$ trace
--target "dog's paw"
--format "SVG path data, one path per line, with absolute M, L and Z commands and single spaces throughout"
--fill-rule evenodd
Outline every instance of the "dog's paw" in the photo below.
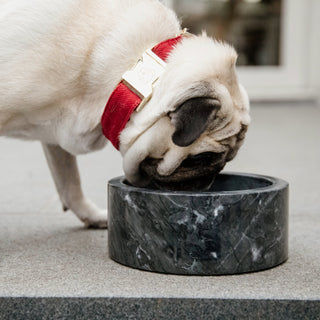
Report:
M 86 228 L 104 229 L 108 228 L 107 214 L 107 210 L 102 210 L 99 208 L 92 202 L 88 199 L 84 198 L 80 198 L 82 199 L 75 201 L 70 201 L 66 206 L 65 204 L 66 209 L 68 208 L 84 223 Z
M 99 229 L 106 229 L 108 228 L 107 211 L 105 210 L 99 210 L 99 212 L 91 216 L 84 219 L 83 221 L 85 225 L 86 228 Z

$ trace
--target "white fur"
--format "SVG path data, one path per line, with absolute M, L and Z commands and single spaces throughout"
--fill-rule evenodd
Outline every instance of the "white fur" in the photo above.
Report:
M 174 13 L 155 0 L 0 0 L 0 135 L 25 139 L 40 140 L 43 144 L 62 203 L 75 212 L 82 221 L 94 226 L 106 226 L 106 216 L 88 200 L 82 194 L 75 156 L 102 148 L 107 143 L 101 132 L 100 118 L 108 98 L 126 70 L 130 69 L 145 50 L 166 39 L 174 37 L 180 32 L 180 25 Z M 249 103 L 244 89 L 238 86 L 234 69 L 236 54 L 232 48 L 203 36 L 184 39 L 171 54 L 166 71 L 155 89 L 152 99 L 140 113 L 135 113 L 121 135 L 121 152 L 124 158 L 124 170 L 129 180 L 134 183 L 139 180 L 138 169 L 140 161 L 149 156 L 163 159 L 158 168 L 159 173 L 169 175 L 188 154 L 195 154 L 204 150 L 217 150 L 223 148 L 219 141 L 237 132 L 241 123 L 248 124 L 249 120 L 248 113 Z M 188 148 L 176 147 L 171 140 L 172 126 L 166 115 L 185 100 L 205 93 L 197 85 L 202 81 L 208 81 L 222 103 L 221 113 L 225 114 L 225 121 L 212 137 L 204 136 Z

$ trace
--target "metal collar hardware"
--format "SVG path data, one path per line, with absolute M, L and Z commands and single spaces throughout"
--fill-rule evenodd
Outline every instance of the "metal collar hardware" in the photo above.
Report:
M 145 51 L 142 57 L 138 61 L 134 68 L 128 71 L 123 74 L 122 79 L 129 88 L 142 99 L 141 103 L 136 110 L 138 113 L 152 97 L 153 89 L 156 83 L 165 70 L 166 63 L 151 50 Z

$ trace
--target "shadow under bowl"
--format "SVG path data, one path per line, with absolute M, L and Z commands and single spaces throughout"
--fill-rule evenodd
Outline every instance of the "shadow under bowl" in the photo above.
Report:
M 112 179 L 108 184 L 109 232 L 108 241 L 110 258 L 122 264 L 131 267 L 155 272 L 190 275 L 219 275 L 244 273 L 267 269 L 279 265 L 288 259 L 288 183 L 278 178 L 252 174 L 236 173 L 222 173 L 217 176 L 214 183 L 209 190 L 197 192 L 193 191 L 170 191 L 135 187 L 126 183 L 124 177 Z

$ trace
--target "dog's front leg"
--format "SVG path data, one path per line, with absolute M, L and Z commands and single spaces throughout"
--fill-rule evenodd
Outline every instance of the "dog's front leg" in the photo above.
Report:
M 89 200 L 85 198 L 82 191 L 80 178 L 77 163 L 76 157 L 64 150 L 60 147 L 55 145 L 43 144 L 43 147 L 50 170 L 54 179 L 55 185 L 65 210 L 69 209 L 73 211 L 80 220 L 84 222 L 87 227 L 103 228 L 107 228 L 107 212 L 99 209 L 96 205 Z

